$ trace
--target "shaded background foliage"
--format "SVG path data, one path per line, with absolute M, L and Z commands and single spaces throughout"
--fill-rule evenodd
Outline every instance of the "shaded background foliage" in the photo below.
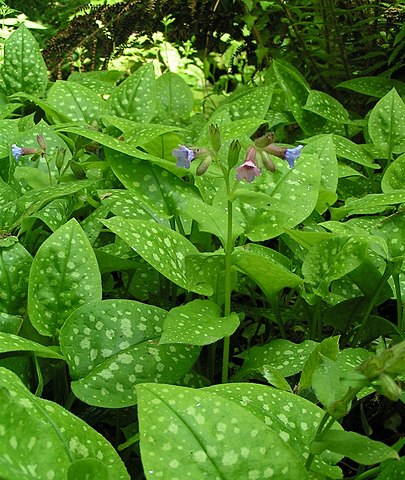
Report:
M 119 55 L 137 37 L 162 29 L 162 20 L 171 15 L 175 19 L 167 32 L 168 39 L 173 42 L 183 42 L 193 37 L 195 47 L 203 57 L 209 51 L 224 52 L 230 45 L 224 41 L 223 33 L 238 41 L 233 46 L 232 56 L 234 65 L 239 66 L 238 57 L 244 56 L 244 61 L 259 70 L 268 66 L 272 58 L 283 58 L 293 63 L 315 87 L 329 91 L 339 82 L 358 76 L 381 74 L 388 77 L 403 78 L 402 69 L 405 63 L 405 53 L 404 2 L 396 0 L 382 2 L 374 0 L 303 0 L 291 2 L 280 0 L 267 1 L 245 0 L 225 0 L 214 2 L 203 0 L 174 1 L 162 0 L 132 0 L 123 2 L 91 3 L 86 5 L 82 1 L 58 2 L 57 8 L 49 9 L 48 2 L 39 2 L 29 5 L 21 1 L 14 2 L 14 8 L 23 11 L 28 17 L 50 26 L 48 32 L 49 38 L 44 40 L 46 61 L 56 76 L 62 76 L 62 67 L 72 62 L 73 54 L 79 48 L 86 48 L 86 55 L 92 60 L 84 67 L 89 70 L 106 68 L 110 58 Z M 216 75 L 227 73 L 217 68 Z

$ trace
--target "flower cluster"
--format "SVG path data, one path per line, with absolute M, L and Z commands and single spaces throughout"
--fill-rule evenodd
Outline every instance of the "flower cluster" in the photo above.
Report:
M 256 140 L 255 144 L 249 147 L 246 153 L 245 159 L 243 164 L 236 169 L 236 180 L 244 180 L 249 183 L 253 181 L 255 177 L 259 176 L 261 173 L 261 166 L 272 172 L 276 171 L 276 167 L 269 154 L 274 155 L 287 161 L 290 168 L 294 168 L 295 162 L 300 156 L 303 145 L 299 145 L 294 148 L 281 147 L 269 142 L 273 141 L 271 137 L 267 135 Z
M 271 157 L 272 154 L 286 161 L 291 169 L 295 167 L 295 161 L 300 157 L 303 144 L 293 148 L 280 147 L 273 143 L 274 137 L 273 133 L 269 133 L 257 139 L 256 138 L 254 145 L 251 145 L 247 150 L 244 162 L 236 170 L 236 179 L 240 181 L 244 180 L 249 183 L 253 181 L 256 177 L 260 176 L 262 167 L 275 173 L 276 167 Z M 171 152 L 175 158 L 177 167 L 189 169 L 192 161 L 197 157 L 201 156 L 202 160 L 196 171 L 197 175 L 201 175 L 206 172 L 211 163 L 212 159 L 211 153 L 207 149 L 186 147 L 188 146 L 180 145 Z M 236 141 L 231 144 L 228 155 L 228 168 L 233 168 L 235 165 L 239 156 L 240 148 L 240 143 Z M 211 141 L 214 151 L 218 152 L 221 147 L 221 143 L 218 126 L 210 125 L 210 131 Z

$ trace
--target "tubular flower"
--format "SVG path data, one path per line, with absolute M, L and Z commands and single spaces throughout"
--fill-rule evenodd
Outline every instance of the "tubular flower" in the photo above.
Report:
M 37 148 L 30 148 L 20 147 L 15 144 L 13 144 L 11 150 L 12 150 L 12 154 L 16 161 L 17 162 L 18 162 L 21 156 L 36 154 L 40 152 Z
M 257 167 L 256 158 L 256 148 L 252 145 L 248 150 L 243 164 L 237 168 L 236 173 L 236 179 L 240 181 L 240 180 L 244 179 L 245 181 L 249 183 L 253 181 L 255 177 L 259 176 L 261 174 L 261 170 Z
M 188 169 L 190 168 L 191 161 L 195 158 L 196 154 L 194 150 L 180 144 L 178 149 L 173 149 L 172 154 L 177 160 L 176 162 L 176 166 L 180 168 L 184 167 Z
M 301 149 L 303 148 L 303 145 L 298 145 L 297 147 L 289 149 L 286 149 L 286 150 L 284 154 L 284 158 L 288 163 L 289 164 L 290 168 L 294 168 L 295 160 L 300 157 L 301 153 Z
M 20 158 L 23 154 L 23 149 L 15 144 L 13 144 L 12 147 L 12 154 L 16 161 L 17 162 L 18 162 Z

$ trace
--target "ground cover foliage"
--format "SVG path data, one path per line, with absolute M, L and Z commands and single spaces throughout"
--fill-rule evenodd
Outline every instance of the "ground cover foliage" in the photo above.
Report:
M 402 454 L 405 350 L 404 337 L 405 174 L 404 83 L 381 76 L 358 77 L 333 86 L 352 98 L 363 99 L 365 113 L 354 112 L 330 94 L 314 88 L 291 62 L 274 58 L 254 84 L 240 85 L 233 93 L 214 97 L 202 113 L 201 88 L 192 89 L 184 68 L 174 71 L 158 69 L 156 59 L 145 63 L 128 75 L 116 70 L 75 72 L 65 80 L 49 81 L 48 70 L 34 35 L 23 25 L 15 29 L 4 44 L 0 117 L 0 479 L 199 479 L 280 479 L 401 478 L 405 470 Z M 164 60 L 179 58 L 162 39 L 157 48 Z

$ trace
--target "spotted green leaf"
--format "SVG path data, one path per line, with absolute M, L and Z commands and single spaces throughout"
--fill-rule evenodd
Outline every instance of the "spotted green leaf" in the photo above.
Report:
M 384 193 L 388 193 L 397 190 L 405 190 L 405 153 L 394 160 L 388 167 L 385 171 L 381 183 L 381 188 Z
M 233 334 L 239 325 L 239 319 L 236 313 L 232 313 L 226 317 L 221 317 L 221 309 L 219 305 L 209 300 L 195 300 L 182 306 L 174 308 L 169 312 L 164 322 L 163 331 L 160 344 L 175 343 L 182 343 L 201 346 L 210 344 L 225 337 Z
M 372 233 L 385 239 L 388 247 L 390 258 L 393 259 L 404 258 L 405 254 L 405 217 L 403 214 L 393 215 L 385 219 L 374 228 Z
M 385 462 L 382 470 L 376 478 L 376 480 L 396 480 L 405 477 L 405 457 L 400 457 L 402 458 L 389 461 Z
M 117 128 L 123 132 L 124 140 L 134 146 L 141 146 L 150 141 L 166 133 L 178 131 L 183 129 L 176 126 L 155 124 L 146 124 L 129 120 L 128 119 L 109 115 L 103 115 L 103 122 L 109 125 L 111 125 Z
M 374 97 L 380 98 L 387 94 L 394 88 L 402 95 L 405 95 L 405 87 L 403 82 L 385 77 L 379 76 L 373 77 L 361 77 L 348 80 L 338 84 L 337 87 L 344 88 L 360 93 Z
M 302 265 L 302 270 L 305 280 L 312 289 L 313 293 L 322 298 L 328 295 L 330 286 L 333 281 L 343 277 L 357 268 L 365 259 L 369 241 L 363 237 L 345 236 L 341 236 L 323 240 L 315 244 L 307 254 Z
M 37 212 L 30 217 L 33 218 L 37 218 L 44 222 L 50 229 L 51 231 L 55 231 L 68 221 L 72 212 L 74 203 L 72 197 L 67 196 L 63 198 L 53 200 L 47 205 Z
M 253 209 L 250 204 L 241 202 L 241 210 L 246 219 L 247 226 L 245 232 L 248 238 L 253 241 L 263 241 L 283 233 L 285 228 L 292 228 L 309 216 L 316 207 L 320 185 L 321 169 L 317 155 L 307 155 L 303 154 L 294 168 L 278 172 L 270 178 L 268 172 L 262 173 L 262 179 L 258 185 L 259 191 L 268 193 L 268 205 L 267 209 L 259 208 Z M 243 188 L 249 189 L 256 187 L 243 186 Z
M 31 32 L 23 24 L 11 34 L 5 43 L 4 50 L 4 63 L 1 72 L 5 86 L 6 92 L 9 95 L 19 92 L 41 96 L 45 92 L 48 80 L 47 75 L 47 69 L 43 59 L 37 42 Z
M 392 448 L 381 442 L 373 440 L 355 432 L 349 432 L 341 430 L 329 430 L 324 435 L 321 441 L 313 442 L 311 446 L 311 450 L 316 453 L 326 450 L 334 451 L 351 459 L 363 465 L 371 465 L 393 458 L 399 458 L 398 453 Z
M 306 461 L 310 450 L 309 445 L 316 435 L 318 426 L 324 414 L 323 410 L 308 400 L 290 392 L 281 391 L 262 385 L 250 383 L 233 383 L 229 384 L 217 385 L 204 389 L 210 392 L 233 401 L 252 413 L 278 434 L 281 440 L 291 446 L 301 459 L 302 463 Z M 314 460 L 311 471 L 318 474 L 324 475 L 328 478 L 341 478 L 340 469 L 332 464 L 340 460 L 341 456 L 329 453 L 317 456 Z M 342 430 L 337 422 L 332 425 L 332 430 Z
M 402 127 L 405 122 L 405 103 L 394 88 L 377 103 L 371 112 L 368 121 L 368 132 L 373 143 L 381 148 L 384 148 L 389 159 L 392 153 L 403 153 L 405 150 L 405 133 Z
M 158 271 L 174 283 L 187 290 L 206 295 L 211 294 L 211 289 L 203 284 L 199 284 L 195 285 L 191 284 L 186 274 L 185 263 L 185 259 L 188 255 L 197 254 L 198 250 L 190 241 L 177 232 L 170 229 L 153 221 L 146 221 L 130 219 L 125 219 L 121 217 L 115 217 L 102 221 L 109 229 L 120 237 L 143 258 Z
M 192 110 L 194 102 L 192 93 L 190 88 L 181 76 L 169 71 L 167 71 L 156 80 L 156 90 L 158 101 L 157 112 L 158 118 L 167 119 L 171 121 L 171 122 L 176 119 L 187 118 Z
M 242 88 L 236 91 L 222 102 L 210 118 L 209 123 L 217 123 L 220 118 L 225 112 L 228 114 L 231 121 L 235 121 L 243 119 L 263 119 L 268 110 L 271 100 L 273 92 L 273 85 L 267 85 L 259 87 Z
M 332 138 L 333 140 L 336 153 L 337 156 L 342 158 L 347 159 L 355 163 L 371 168 L 376 169 L 381 167 L 376 163 L 374 163 L 373 158 L 362 145 L 357 144 L 346 138 L 342 136 L 336 134 L 332 134 Z
M 4 312 L 0 312 L 0 332 L 15 334 L 17 334 L 22 324 L 23 320 L 23 318 L 19 316 L 15 315 L 11 315 Z
M 405 202 L 405 189 L 401 190 L 395 190 L 387 193 L 377 194 L 370 194 L 360 198 L 356 198 L 348 200 L 345 205 L 339 208 L 331 208 L 331 219 L 337 221 L 347 216 L 355 214 L 370 214 L 382 212 L 389 206 L 400 204 Z
M 116 156 L 112 156 L 107 151 L 107 160 L 115 174 L 122 183 L 131 193 L 134 199 L 143 205 L 151 207 L 162 215 L 172 215 L 175 213 L 179 214 L 183 211 L 182 207 L 186 208 L 188 202 L 195 198 L 199 198 L 196 188 L 178 177 L 157 165 L 146 162 L 135 163 L 128 157 Z
M 319 213 L 323 213 L 326 209 L 328 207 L 336 201 L 336 190 L 338 183 L 338 165 L 335 148 L 332 135 L 322 135 L 310 142 L 305 148 L 306 153 L 318 155 L 321 167 L 321 178 L 319 194 L 316 209 Z
M 24 312 L 28 290 L 28 276 L 32 262 L 32 258 L 28 251 L 19 243 L 14 243 L 9 246 L 0 246 L 0 311 L 6 312 L 13 315 Z
M 272 68 L 278 83 L 285 94 L 288 107 L 295 119 L 302 129 L 307 133 L 317 132 L 326 122 L 324 118 L 314 113 L 309 111 L 304 108 L 310 89 L 307 83 L 300 73 L 291 65 L 286 62 L 279 60 L 272 61 Z
M 349 123 L 349 116 L 347 111 L 339 101 L 327 94 L 323 92 L 315 90 L 311 90 L 308 95 L 304 108 L 309 111 L 329 120 L 338 123 Z
M 233 264 L 241 271 L 250 277 L 262 289 L 264 293 L 269 299 L 273 299 L 276 294 L 286 287 L 293 288 L 297 287 L 303 280 L 277 261 L 271 254 L 271 249 L 258 245 L 253 249 L 240 247 L 236 249 L 233 255 Z
M 288 340 L 280 339 L 276 339 L 262 346 L 254 346 L 244 352 L 240 356 L 245 360 L 241 370 L 247 369 L 258 368 L 264 365 L 269 365 L 286 378 L 301 371 L 307 359 L 318 344 L 312 340 L 307 340 L 299 344 L 296 344 Z
M 94 252 L 86 236 L 78 223 L 75 219 L 71 219 L 50 236 L 39 248 L 33 262 L 29 278 L 28 301 L 28 310 L 31 321 L 34 326 L 41 334 L 50 336 L 55 335 L 69 315 L 78 307 L 90 301 L 101 299 L 102 290 L 100 274 Z
M 11 153 L 11 144 L 14 143 L 9 140 L 14 139 L 18 133 L 18 124 L 15 120 L 5 119 L 0 119 L 0 158 L 8 157 Z M 12 157 L 12 161 L 15 162 L 15 161 Z
M 67 359 L 72 380 L 72 389 L 77 397 L 89 404 L 105 407 L 118 408 L 136 404 L 135 384 L 145 382 L 157 382 L 174 383 L 191 369 L 199 353 L 199 348 L 180 345 L 166 345 L 162 346 L 158 344 L 167 312 L 157 307 L 129 300 L 106 300 L 87 304 L 76 310 L 67 320 L 60 333 L 61 349 Z
M 95 479 L 100 480 L 108 480 L 111 478 L 109 474 L 107 466 L 103 462 L 98 459 L 94 458 L 86 458 L 77 461 L 71 464 L 68 470 L 67 480 L 91 480 Z
M 83 421 L 55 403 L 39 398 L 26 389 L 19 378 L 9 370 L 0 367 L 0 403 L 2 407 L 0 411 L 0 464 L 1 478 L 5 480 L 32 480 L 37 479 L 66 480 L 68 471 L 71 465 L 78 461 L 92 458 L 96 459 L 103 464 L 108 473 L 109 477 L 118 480 L 129 480 L 129 476 L 123 463 L 117 453 L 104 437 L 93 429 Z
M 301 459 L 289 445 L 283 441 L 277 433 L 267 426 L 265 422 L 236 402 L 211 392 L 207 389 L 194 390 L 183 387 L 164 385 L 144 384 L 136 387 L 139 400 L 140 444 L 141 454 L 146 479 L 159 478 L 181 479 L 186 478 L 209 478 L 215 480 L 233 480 L 237 478 L 264 479 L 275 478 L 279 480 L 297 478 L 304 480 L 309 478 Z
M 99 95 L 89 88 L 79 83 L 62 81 L 56 81 L 48 92 L 47 99 L 48 104 L 57 110 L 61 110 L 66 117 L 71 121 L 76 122 L 85 122 L 97 127 L 101 117 L 106 112 L 106 103 Z
M 108 99 L 108 107 L 115 115 L 126 118 L 130 120 L 142 122 L 146 123 L 150 122 L 155 115 L 157 102 L 156 93 L 156 81 L 154 73 L 153 63 L 149 63 L 142 66 L 121 83 Z
M 15 352 L 21 352 L 25 351 L 32 352 L 39 357 L 60 359 L 64 360 L 64 357 L 52 349 L 25 338 L 9 333 L 0 332 L 0 353 Z

